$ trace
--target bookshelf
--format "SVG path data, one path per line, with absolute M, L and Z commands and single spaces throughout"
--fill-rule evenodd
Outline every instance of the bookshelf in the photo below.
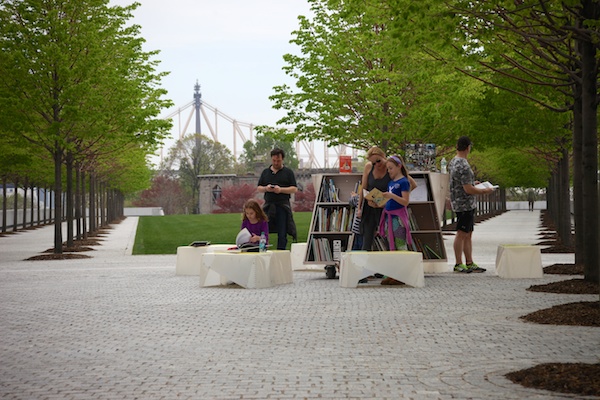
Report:
M 336 275 L 336 267 L 339 263 L 342 253 L 352 248 L 353 239 L 354 237 L 351 228 L 355 210 L 350 206 L 349 201 L 352 191 L 357 193 L 362 174 L 320 174 L 312 176 L 314 187 L 318 189 L 308 234 L 307 247 L 304 264 L 325 264 L 326 277 L 333 279 Z
M 441 228 L 445 202 L 449 185 L 449 175 L 431 172 L 420 172 L 416 171 L 410 173 L 419 186 L 411 193 L 408 211 L 414 245 L 413 250 L 421 252 L 423 256 L 424 273 L 433 273 L 448 272 L 447 256 Z

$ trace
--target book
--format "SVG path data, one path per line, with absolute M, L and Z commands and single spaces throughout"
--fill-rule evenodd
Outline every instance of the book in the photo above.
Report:
M 425 244 L 424 246 L 425 248 L 430 254 L 433 258 L 440 259 L 442 258 L 439 254 L 432 249 L 429 245 Z M 427 257 L 430 258 L 432 257 Z
M 374 188 L 364 196 L 367 200 L 370 200 L 374 202 L 378 207 L 382 207 L 389 199 L 383 197 L 383 192 L 376 188 Z
M 332 256 L 333 260 L 338 261 L 341 259 L 342 247 L 342 241 L 340 240 L 335 239 L 332 243 L 333 245 L 333 252 Z
M 425 202 L 430 201 L 431 197 L 428 190 L 427 182 L 425 178 L 413 178 L 418 186 L 410 192 L 410 202 Z
M 248 230 L 247 228 L 243 228 L 237 235 L 236 240 L 236 246 L 241 247 L 242 244 L 250 242 L 252 235 Z
M 475 188 L 482 189 L 491 188 L 496 189 L 500 186 L 491 184 L 489 181 L 486 181 L 475 185 Z

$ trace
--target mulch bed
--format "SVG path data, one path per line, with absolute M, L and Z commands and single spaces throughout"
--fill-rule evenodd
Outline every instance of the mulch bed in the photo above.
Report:
M 542 285 L 532 285 L 527 290 L 536 292 L 540 292 L 566 294 L 600 294 L 600 283 L 588 281 L 578 278 L 574 279 L 555 282 Z
M 89 256 L 84 254 L 72 253 L 55 254 L 44 254 L 28 258 L 24 261 L 29 261 L 52 260 L 60 260 L 77 259 L 92 258 Z
M 600 327 L 600 301 L 581 302 L 562 304 L 547 309 L 539 310 L 521 317 L 520 318 L 526 321 L 541 324 L 562 325 Z
M 574 363 L 548 363 L 537 365 L 531 368 L 509 373 L 505 375 L 511 381 L 522 385 L 526 387 L 541 389 L 564 393 L 569 393 L 587 396 L 600 396 L 600 363 L 596 364 Z
M 544 275 L 545 274 L 571 275 L 584 275 L 584 265 L 580 264 L 554 264 L 543 268 Z
M 600 364 L 572 363 L 548 363 L 509 373 L 505 376 L 513 382 L 527 387 L 557 392 L 575 394 L 583 396 L 600 396 Z M 524 321 L 541 324 L 581 326 L 600 327 L 600 301 L 566 303 L 541 310 L 519 317 Z M 528 291 L 564 294 L 589 294 L 598 296 L 600 289 L 598 282 L 590 282 L 583 279 L 571 279 L 542 285 L 534 285 L 527 289 Z M 551 246 L 540 251 L 544 253 L 574 253 L 574 246 L 566 246 L 561 243 L 554 231 L 554 225 L 546 211 L 542 211 L 541 216 L 544 240 L 541 244 Z M 579 275 L 584 275 L 584 266 L 575 264 L 555 264 L 544 268 L 544 273 L 550 274 Z

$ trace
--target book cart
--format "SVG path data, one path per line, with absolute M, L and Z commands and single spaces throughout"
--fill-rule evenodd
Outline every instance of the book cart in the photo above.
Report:
M 410 226 L 413 242 L 413 250 L 423 253 L 423 265 L 425 273 L 433 273 L 448 272 L 447 256 L 441 228 L 441 223 L 445 209 L 445 203 L 449 185 L 449 175 L 440 173 L 415 171 L 410 173 L 411 177 L 417 182 L 417 188 L 411 192 L 408 210 Z
M 324 265 L 327 278 L 331 279 L 335 278 L 340 259 L 342 253 L 352 248 L 354 236 L 351 230 L 352 223 L 356 209 L 350 206 L 349 200 L 353 191 L 358 193 L 362 174 L 346 173 L 342 174 L 320 174 L 312 176 L 314 187 L 318 188 L 307 239 L 307 250 L 304 263 Z
M 304 263 L 324 265 L 327 278 L 331 279 L 335 278 L 342 252 L 351 249 L 354 237 L 351 227 L 356 210 L 349 205 L 350 194 L 359 190 L 362 174 L 320 174 L 313 176 L 313 184 L 318 190 L 310 224 Z M 408 210 L 413 240 L 413 250 L 423 253 L 423 265 L 425 273 L 433 273 L 448 272 L 447 256 L 441 229 L 441 220 L 444 212 L 449 178 L 447 174 L 414 171 L 410 173 L 417 183 L 417 188 L 412 192 Z

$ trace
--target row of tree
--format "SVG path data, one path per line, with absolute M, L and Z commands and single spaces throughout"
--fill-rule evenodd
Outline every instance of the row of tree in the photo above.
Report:
M 66 192 L 67 245 L 73 240 L 73 219 L 85 219 L 86 209 L 81 194 L 88 192 L 90 221 L 94 221 L 94 213 L 114 209 L 110 204 L 95 201 L 99 198 L 107 199 L 122 207 L 122 194 L 147 187 L 151 175 L 146 160 L 169 130 L 170 122 L 156 118 L 161 110 L 170 104 L 159 84 L 164 74 L 156 71 L 155 52 L 143 52 L 139 26 L 127 23 L 138 3 L 127 7 L 109 6 L 108 0 L 7 0 L 0 3 L 0 135 L 0 175 L 5 183 L 27 182 L 24 186 L 50 187 L 55 197 L 55 223 L 54 252 L 62 253 L 62 196 Z M 97 190 L 102 190 L 103 196 L 98 196 Z
M 294 126 L 299 139 L 321 139 L 334 144 L 340 143 L 364 149 L 377 144 L 391 153 L 401 152 L 408 143 L 437 143 L 440 156 L 451 155 L 458 136 L 469 135 L 478 151 L 472 155 L 479 176 L 504 186 L 547 187 L 549 207 L 558 226 L 560 236 L 565 245 L 570 243 L 571 221 L 569 192 L 571 175 L 574 191 L 576 238 L 576 262 L 584 264 L 586 279 L 599 280 L 598 229 L 598 48 L 600 44 L 600 2 L 593 0 L 501 0 L 492 1 L 450 0 L 310 0 L 313 17 L 299 17 L 300 25 L 292 41 L 300 47 L 299 54 L 285 54 L 285 72 L 295 80 L 295 87 L 279 85 L 271 97 L 276 108 L 287 113 L 278 123 Z

